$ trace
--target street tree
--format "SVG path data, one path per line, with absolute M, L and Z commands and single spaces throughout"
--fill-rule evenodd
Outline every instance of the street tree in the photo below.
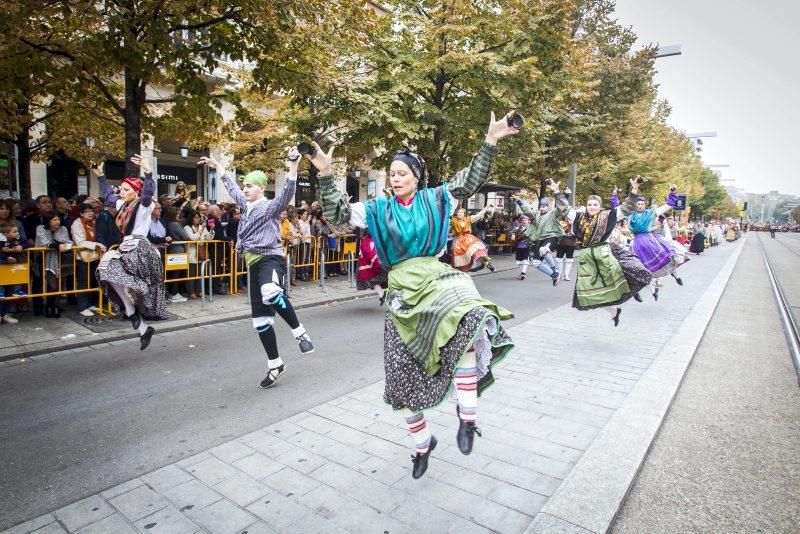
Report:
M 124 2 L 97 2 L 88 0 L 31 2 L 12 0 L 6 3 L 5 38 L 52 57 L 62 76 L 91 87 L 124 123 L 122 144 L 125 155 L 141 152 L 142 131 L 154 134 L 180 132 L 182 140 L 198 146 L 207 143 L 210 135 L 219 131 L 224 119 L 224 102 L 231 100 L 235 106 L 233 75 L 226 67 L 239 62 L 252 62 L 253 68 L 273 77 L 272 86 L 280 89 L 300 75 L 291 66 L 305 61 L 294 56 L 300 52 L 309 57 L 315 51 L 303 48 L 302 37 L 322 28 L 317 25 L 319 13 L 331 10 L 339 16 L 346 16 L 357 3 L 346 0 L 308 0 L 266 3 L 255 0 L 182 0 L 170 2 L 143 0 Z M 136 172 L 126 157 L 127 173 Z

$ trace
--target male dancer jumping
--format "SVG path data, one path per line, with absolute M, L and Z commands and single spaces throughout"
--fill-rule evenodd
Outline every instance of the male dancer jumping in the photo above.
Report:
M 268 357 L 268 373 L 259 385 L 263 389 L 270 388 L 285 371 L 285 366 L 278 353 L 277 341 L 273 326 L 276 312 L 288 323 L 303 355 L 315 351 L 311 341 L 283 290 L 287 273 L 285 253 L 280 241 L 279 218 L 294 197 L 300 156 L 295 147 L 289 150 L 287 161 L 288 173 L 285 186 L 275 199 L 269 200 L 263 195 L 269 177 L 262 171 L 252 171 L 243 177 L 243 191 L 236 185 L 234 175 L 226 174 L 224 166 L 211 157 L 201 157 L 201 163 L 217 170 L 228 192 L 242 210 L 236 246 L 238 252 L 244 256 L 250 276 L 249 292 L 252 309 L 252 321 Z
M 533 245 L 534 257 L 534 265 L 538 270 L 551 278 L 554 287 L 559 283 L 560 275 L 552 254 L 561 238 L 565 235 L 560 222 L 563 215 L 567 213 L 570 207 L 565 197 L 559 197 L 559 183 L 548 180 L 548 187 L 556 198 L 556 208 L 550 211 L 549 200 L 545 197 L 539 198 L 539 211 L 535 212 L 523 201 L 512 195 L 511 199 L 516 201 L 523 214 L 530 218 L 530 223 L 524 233 Z M 568 196 L 572 192 L 566 188 L 565 192 Z

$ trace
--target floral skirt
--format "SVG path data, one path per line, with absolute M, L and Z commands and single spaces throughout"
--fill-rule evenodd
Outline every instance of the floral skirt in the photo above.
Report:
M 478 349 L 478 395 L 495 382 L 491 369 L 509 354 L 514 345 L 491 311 L 483 307 L 476 307 L 465 315 L 461 320 L 455 334 L 440 351 L 440 370 L 434 375 L 428 374 L 423 365 L 404 344 L 387 311 L 385 322 L 384 362 L 386 377 L 385 384 L 384 401 L 396 410 L 407 408 L 415 412 L 434 407 L 444 401 L 454 380 L 454 375 L 459 363 L 466 352 L 475 344 Z
M 105 254 L 96 272 L 99 284 L 107 298 L 123 309 L 124 305 L 111 284 L 117 284 L 124 287 L 142 317 L 148 320 L 169 319 L 167 311 L 162 260 L 156 248 L 145 239 L 137 237 L 123 242 L 119 249 Z

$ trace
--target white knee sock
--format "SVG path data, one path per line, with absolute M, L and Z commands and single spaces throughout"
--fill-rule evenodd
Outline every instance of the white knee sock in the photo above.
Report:
M 384 296 L 385 290 L 379 285 L 375 285 L 373 288 L 377 294 L 379 298 L 382 298 Z
M 125 287 L 119 284 L 111 283 L 112 287 L 119 297 L 124 306 L 126 315 L 130 317 L 137 311 L 133 302 L 128 295 Z M 148 325 L 140 316 L 140 323 L 138 329 L 139 334 L 142 335 L 146 332 Z
M 563 273 L 565 277 L 569 277 L 573 263 L 574 260 L 572 259 L 567 258 L 565 261 L 565 266 L 563 272 Z

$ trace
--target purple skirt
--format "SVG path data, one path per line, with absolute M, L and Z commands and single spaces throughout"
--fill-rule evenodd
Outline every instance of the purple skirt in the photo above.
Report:
M 671 263 L 672 259 L 676 252 L 667 242 L 664 238 L 652 232 L 648 232 L 635 235 L 630 251 L 634 254 L 638 256 L 642 264 L 652 273 L 660 271 Z

